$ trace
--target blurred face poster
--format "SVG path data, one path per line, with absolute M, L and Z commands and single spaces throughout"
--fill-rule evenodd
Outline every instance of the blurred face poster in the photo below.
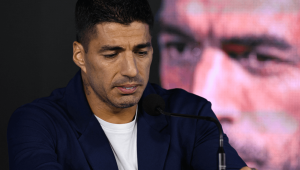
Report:
M 167 89 L 174 88 L 182 88 L 187 91 L 203 97 L 212 102 L 212 108 L 222 124 L 224 131 L 229 136 L 229 142 L 246 162 L 248 166 L 263 170 L 293 170 L 300 169 L 300 45 L 300 0 L 162 0 L 161 8 L 158 14 L 159 29 L 158 40 L 160 51 L 160 76 L 162 86 Z

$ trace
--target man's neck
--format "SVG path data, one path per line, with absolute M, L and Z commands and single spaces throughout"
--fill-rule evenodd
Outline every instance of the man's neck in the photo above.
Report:
M 106 104 L 105 107 L 101 107 L 101 105 L 97 105 L 96 107 L 91 107 L 95 105 L 92 105 L 90 104 L 91 109 L 96 116 L 107 122 L 113 123 L 116 124 L 122 124 L 131 122 L 133 120 L 136 113 L 137 105 L 135 105 L 129 108 L 117 108 L 113 109 L 109 107 L 110 108 L 106 108 Z

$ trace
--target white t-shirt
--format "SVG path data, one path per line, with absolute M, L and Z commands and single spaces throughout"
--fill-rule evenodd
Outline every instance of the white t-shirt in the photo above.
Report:
M 117 164 L 119 170 L 136 170 L 138 169 L 137 160 L 137 125 L 136 121 L 137 113 L 133 121 L 128 123 L 122 124 L 115 124 L 107 122 L 96 116 L 96 117 L 105 133 L 109 141 L 115 157 Z

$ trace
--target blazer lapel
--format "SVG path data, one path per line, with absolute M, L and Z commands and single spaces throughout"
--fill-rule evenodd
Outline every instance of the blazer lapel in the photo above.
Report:
M 163 115 L 155 116 L 151 116 L 144 112 L 142 108 L 142 102 L 140 102 L 139 107 L 139 112 L 137 126 L 137 149 L 138 165 L 138 169 L 143 170 L 163 170 L 165 161 L 169 147 L 170 141 L 170 136 L 168 130 L 166 117 Z M 149 95 L 146 91 L 143 96 Z
M 90 165 L 92 169 L 99 170 L 101 169 L 118 170 L 117 164 L 113 153 L 109 142 L 104 132 L 96 118 L 92 116 L 89 122 L 89 124 L 85 131 L 81 136 L 79 139 L 79 142 L 87 160 Z
M 67 97 L 67 106 L 70 122 L 74 128 L 77 132 L 78 136 L 78 141 L 82 149 L 87 161 L 92 169 L 98 170 L 101 169 L 118 170 L 116 161 L 112 150 L 109 142 L 104 132 L 99 123 L 92 112 L 87 101 L 83 90 L 82 81 L 80 70 L 76 75 L 70 82 L 67 87 L 67 91 L 65 96 Z

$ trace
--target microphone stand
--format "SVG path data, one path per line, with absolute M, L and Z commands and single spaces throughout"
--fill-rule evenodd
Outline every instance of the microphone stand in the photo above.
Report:
M 211 117 L 206 117 L 191 115 L 185 115 L 181 114 L 173 113 L 164 112 L 161 108 L 157 107 L 156 109 L 159 113 L 170 116 L 181 117 L 192 118 L 196 119 L 200 119 L 210 121 L 215 123 L 218 128 L 219 132 L 219 147 L 218 151 L 219 159 L 219 170 L 226 170 L 225 153 L 223 146 L 223 132 L 221 124 L 215 119 Z

